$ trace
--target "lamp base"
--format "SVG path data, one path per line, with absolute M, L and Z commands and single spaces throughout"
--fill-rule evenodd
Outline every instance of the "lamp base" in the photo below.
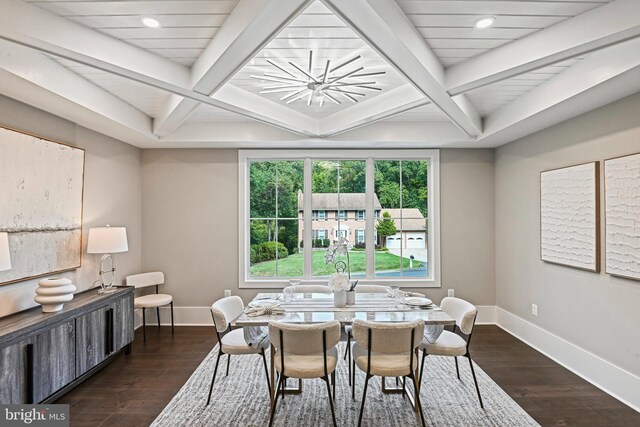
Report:
M 108 294 L 113 293 L 117 291 L 117 288 L 109 287 L 111 288 L 102 288 L 98 290 L 98 293 L 101 294 Z

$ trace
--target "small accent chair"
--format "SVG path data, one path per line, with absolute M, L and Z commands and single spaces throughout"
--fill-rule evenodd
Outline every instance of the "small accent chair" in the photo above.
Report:
M 159 285 L 164 284 L 164 274 L 161 272 L 150 272 L 141 274 L 131 275 L 126 277 L 126 285 L 135 287 L 136 289 L 151 286 L 155 286 L 155 293 L 134 298 L 134 309 L 141 309 L 143 317 L 143 339 L 146 343 L 146 308 L 156 308 L 158 324 L 158 328 L 160 328 L 160 312 L 159 308 L 170 304 L 171 312 L 171 319 L 172 335 L 174 332 L 174 318 L 173 297 L 168 294 L 159 294 Z
M 421 384 L 424 371 L 424 364 L 426 355 L 453 356 L 455 361 L 457 377 L 460 381 L 460 376 L 457 356 L 463 356 L 468 358 L 479 401 L 481 408 L 484 408 L 469 349 L 472 333 L 477 315 L 477 308 L 470 303 L 462 299 L 451 297 L 445 297 L 440 304 L 443 311 L 456 320 L 456 323 L 451 331 L 444 330 L 435 343 L 431 344 L 424 340 L 420 346 L 423 354 L 422 358 L 420 374 L 420 382 Z
M 230 296 L 221 299 L 213 303 L 211 307 L 211 312 L 217 338 L 219 345 L 219 350 L 211 382 L 207 401 L 207 405 L 209 405 L 220 359 L 223 354 L 228 354 L 226 373 L 228 375 L 231 355 L 260 354 L 262 358 L 269 392 L 269 396 L 271 396 L 271 389 L 264 348 L 269 346 L 268 340 L 264 340 L 258 346 L 251 346 L 247 344 L 244 337 L 244 333 L 242 328 L 232 330 L 229 323 L 240 316 L 243 312 L 245 307 L 242 299 L 238 296 Z
M 273 321 L 269 323 L 269 333 L 271 344 L 275 349 L 274 363 L 279 375 L 275 396 L 272 403 L 269 426 L 272 426 L 280 388 L 284 399 L 286 378 L 306 379 L 315 378 L 322 378 L 326 384 L 334 427 L 336 426 L 336 421 L 333 400 L 335 396 L 335 371 L 338 359 L 337 346 L 340 339 L 341 329 L 339 321 L 334 320 L 328 322 L 316 324 L 293 324 Z M 333 399 L 329 381 L 329 374 L 332 378 L 333 390 Z
M 368 383 L 372 376 L 389 377 L 403 377 L 403 384 L 407 376 L 413 381 L 415 390 L 419 390 L 417 379 L 414 373 L 418 367 L 418 358 L 416 350 L 422 340 L 424 332 L 424 321 L 420 320 L 405 322 L 388 323 L 384 322 L 370 322 L 356 319 L 353 323 L 353 334 L 355 341 L 352 351 L 354 375 L 352 389 L 352 397 L 355 398 L 355 366 L 366 373 L 364 388 L 358 424 L 360 427 L 362 420 Z M 418 407 L 423 427 L 425 426 L 425 420 L 419 398 L 419 392 L 416 392 L 416 403 Z
M 333 292 L 328 286 L 324 285 L 296 285 L 295 289 L 297 293 L 316 293 L 329 294 Z M 289 286 L 284 289 L 294 288 L 293 286 Z

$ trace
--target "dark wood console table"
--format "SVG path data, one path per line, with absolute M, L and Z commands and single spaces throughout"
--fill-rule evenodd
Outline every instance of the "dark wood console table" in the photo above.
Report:
M 122 350 L 127 350 L 134 338 L 134 287 L 118 287 L 117 291 L 107 295 L 99 294 L 96 288 L 76 294 L 73 300 L 65 305 L 61 311 L 53 313 L 43 313 L 40 306 L 0 318 L 0 404 L 39 403 L 50 403 L 100 369 Z

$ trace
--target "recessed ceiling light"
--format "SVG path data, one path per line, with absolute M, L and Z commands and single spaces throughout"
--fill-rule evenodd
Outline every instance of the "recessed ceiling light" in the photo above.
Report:
M 142 19 L 142 23 L 146 26 L 150 28 L 157 28 L 161 25 L 160 24 L 156 19 L 148 17 L 143 17 Z
M 489 27 L 494 24 L 494 23 L 496 19 L 495 17 L 483 17 L 475 22 L 474 25 L 475 28 L 481 29 Z

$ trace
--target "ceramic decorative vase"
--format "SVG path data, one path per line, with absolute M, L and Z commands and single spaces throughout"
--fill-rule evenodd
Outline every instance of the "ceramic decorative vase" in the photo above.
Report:
M 354 291 L 346 291 L 346 304 L 349 305 L 353 305 L 355 304 L 356 296 L 356 292 Z
M 335 307 L 342 307 L 346 306 L 347 302 L 347 292 L 343 290 L 337 290 L 335 291 L 334 292 L 334 303 Z
M 64 303 L 71 301 L 74 297 L 74 292 L 77 290 L 70 279 L 58 277 L 54 277 L 52 278 L 46 278 L 39 281 L 39 286 L 36 290 L 35 302 L 41 304 L 43 312 L 47 313 L 52 312 L 56 312 L 62 310 Z

